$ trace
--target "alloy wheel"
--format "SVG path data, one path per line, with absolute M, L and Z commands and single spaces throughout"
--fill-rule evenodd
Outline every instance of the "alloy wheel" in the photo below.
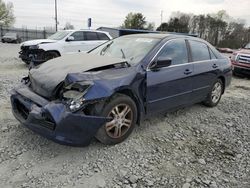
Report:
M 213 103 L 217 103 L 220 99 L 222 91 L 222 87 L 221 83 L 217 82 L 217 84 L 216 82 L 212 90 L 212 96 L 211 94 L 212 100 Z
M 108 117 L 113 119 L 111 121 L 106 123 L 105 128 L 106 132 L 110 138 L 119 138 L 123 136 L 124 136 L 131 126 L 133 121 L 133 114 L 132 110 L 129 105 L 125 104 L 120 104 L 118 105 L 117 105 L 113 108 L 112 109 L 109 114 Z

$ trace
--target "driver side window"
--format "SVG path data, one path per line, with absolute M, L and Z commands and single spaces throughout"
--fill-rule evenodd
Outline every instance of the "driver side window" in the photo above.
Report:
M 84 41 L 84 33 L 82 31 L 79 31 L 75 32 L 70 36 L 74 37 L 74 41 Z
M 186 43 L 184 39 L 174 39 L 176 40 L 172 40 L 165 45 L 161 51 L 158 56 L 158 58 L 169 59 L 173 60 L 172 61 L 171 65 L 176 65 L 181 64 L 188 63 L 188 56 Z

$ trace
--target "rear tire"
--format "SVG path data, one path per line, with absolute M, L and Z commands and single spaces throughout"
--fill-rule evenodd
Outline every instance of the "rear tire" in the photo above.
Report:
M 222 81 L 221 79 L 217 79 L 215 83 L 213 85 L 205 101 L 203 102 L 205 106 L 212 107 L 213 107 L 217 106 L 221 98 L 223 91 L 224 86 Z
M 104 106 L 100 113 L 96 114 L 102 117 L 108 117 L 112 118 L 112 120 L 103 125 L 98 131 L 95 137 L 101 142 L 108 145 L 112 145 L 120 143 L 126 139 L 132 132 L 136 124 L 137 116 L 137 108 L 135 102 L 129 97 L 125 95 L 119 94 L 117 94 L 109 101 Z

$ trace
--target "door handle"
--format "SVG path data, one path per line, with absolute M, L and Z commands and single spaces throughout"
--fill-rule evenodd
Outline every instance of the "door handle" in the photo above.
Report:
M 212 64 L 214 65 L 211 67 L 216 68 L 219 66 L 217 64 Z
M 184 72 L 185 75 L 188 75 L 192 73 L 192 71 L 188 69 L 187 68 Z

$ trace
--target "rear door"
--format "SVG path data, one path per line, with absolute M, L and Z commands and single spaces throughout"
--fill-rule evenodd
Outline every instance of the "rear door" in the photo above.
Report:
M 149 70 L 147 72 L 147 109 L 148 113 L 152 113 L 172 109 L 189 103 L 192 90 L 192 83 L 193 65 L 189 63 L 189 59 L 188 55 L 187 44 L 184 39 L 173 39 L 175 40 L 168 41 L 153 61 L 153 62 L 160 57 L 163 57 L 172 59 L 172 66 L 162 68 L 157 71 Z
M 102 40 L 104 39 L 99 37 L 103 37 L 98 34 L 98 32 L 85 31 L 84 34 L 84 42 L 82 43 L 83 45 L 81 47 L 81 51 L 85 51 L 86 52 L 98 46 L 107 41 L 108 40 Z
M 207 95 L 216 79 L 219 69 L 218 61 L 216 57 L 208 46 L 208 45 L 200 41 L 190 40 L 188 40 L 190 48 L 191 54 L 192 63 L 194 66 L 194 70 L 193 77 L 194 75 L 193 89 L 192 100 L 194 101 L 198 101 L 204 99 Z

